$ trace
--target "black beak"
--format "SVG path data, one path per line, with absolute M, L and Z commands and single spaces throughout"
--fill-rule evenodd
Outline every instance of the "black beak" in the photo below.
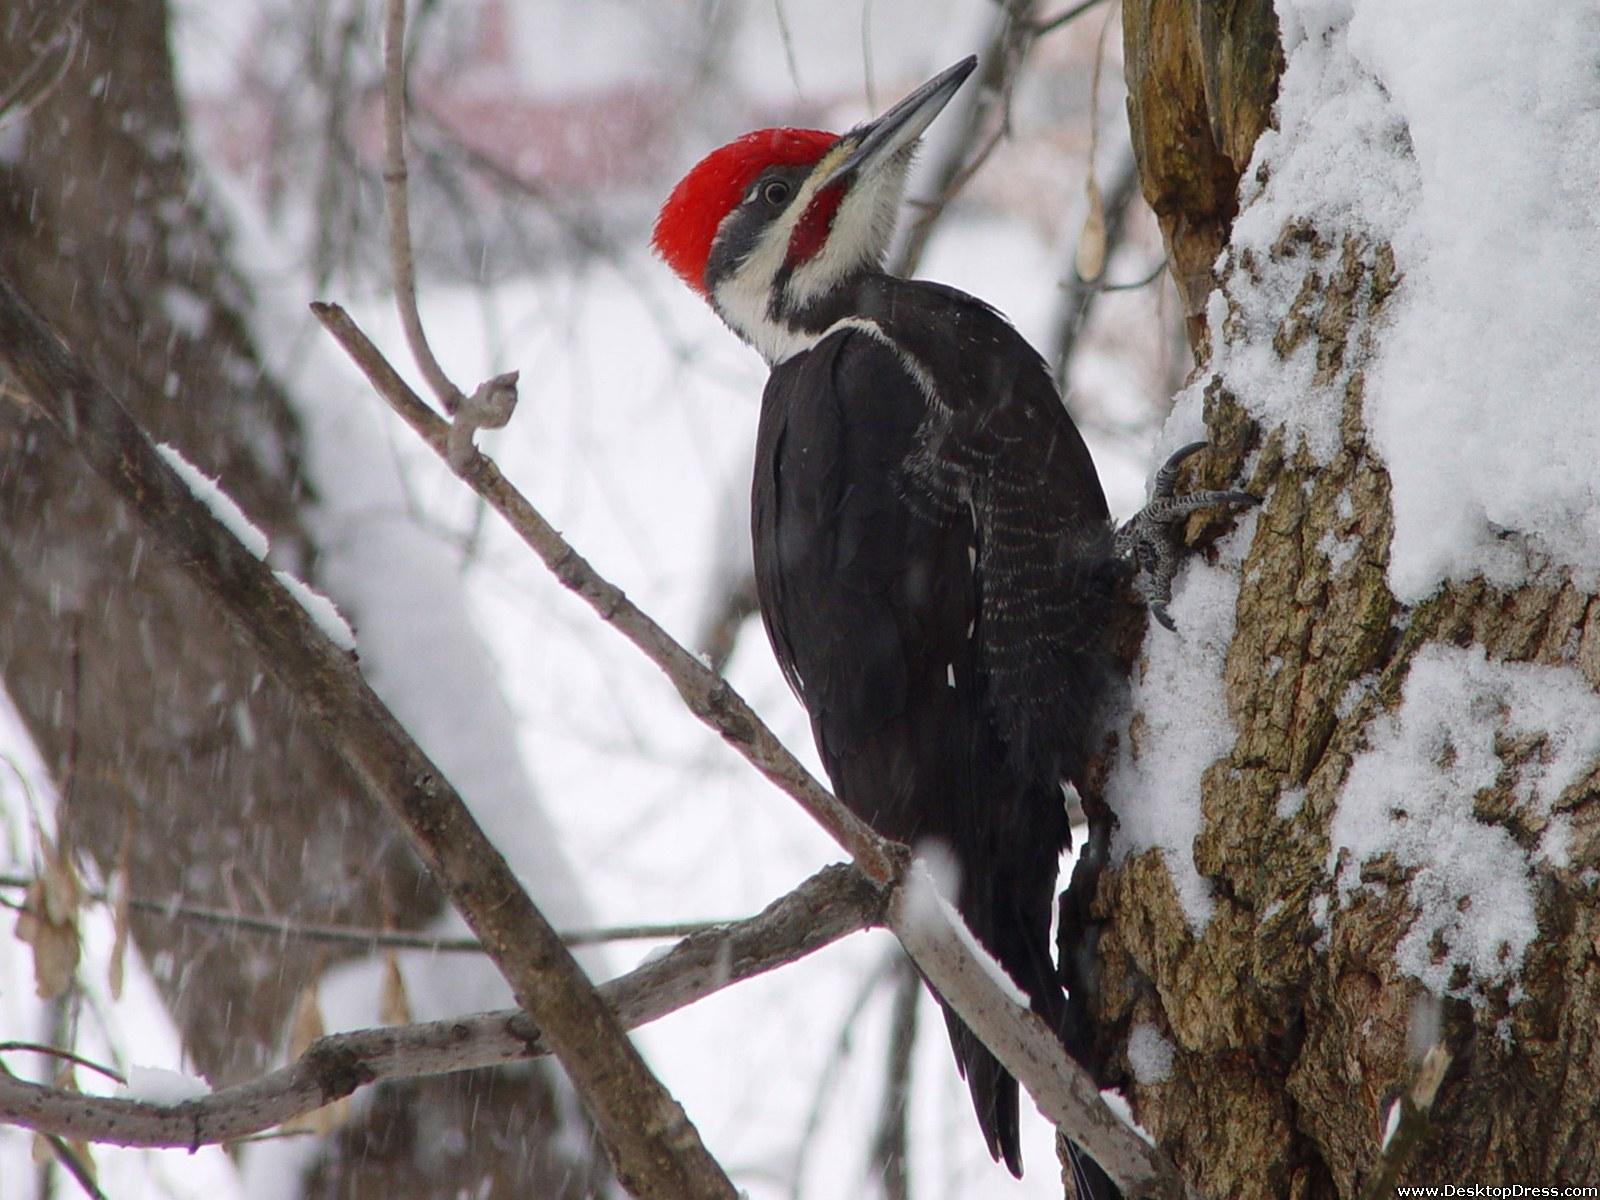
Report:
M 857 127 L 845 136 L 856 141 L 855 149 L 832 170 L 820 186 L 824 187 L 850 174 L 868 174 L 918 139 L 948 102 L 977 65 L 977 56 L 969 56 L 931 79 L 874 120 Z

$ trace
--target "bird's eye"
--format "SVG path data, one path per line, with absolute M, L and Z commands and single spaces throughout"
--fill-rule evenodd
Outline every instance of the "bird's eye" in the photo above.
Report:
M 761 190 L 761 196 L 767 204 L 775 207 L 780 206 L 789 199 L 791 192 L 790 184 L 782 180 L 773 180 L 766 183 Z

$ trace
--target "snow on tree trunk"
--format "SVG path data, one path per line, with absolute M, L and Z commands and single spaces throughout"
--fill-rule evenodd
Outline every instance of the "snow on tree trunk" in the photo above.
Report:
M 1138 1117 L 1204 1194 L 1231 1197 L 1356 1196 L 1380 1155 L 1386 1112 L 1435 1038 L 1454 1055 L 1432 1123 L 1400 1182 L 1557 1185 L 1600 1182 L 1600 958 L 1600 697 L 1599 425 L 1593 409 L 1600 372 L 1600 85 L 1592 71 L 1599 21 L 1580 6 L 1287 0 L 1203 6 L 1147 0 L 1125 6 L 1131 110 L 1145 191 L 1161 219 L 1204 364 L 1178 405 L 1167 441 L 1211 440 L 1203 486 L 1241 480 L 1265 500 L 1179 581 L 1176 637 L 1153 628 L 1135 675 L 1135 710 L 1107 791 L 1122 823 L 1096 909 L 1106 919 L 1099 1000 Z M 1262 29 L 1283 47 L 1265 54 Z
M 127 841 L 128 888 L 134 896 L 369 927 L 421 927 L 441 914 L 444 904 L 392 825 L 254 655 L 37 413 L 0 399 L 0 660 L 5 686 L 63 791 L 59 819 L 66 839 L 110 876 Z M 0 20 L 0 78 L 20 80 L 31 67 L 61 76 L 31 110 L 0 133 L 0 269 L 95 369 L 150 433 L 214 478 L 271 540 L 273 565 L 314 580 L 320 556 L 301 509 L 311 497 L 302 429 L 286 395 L 264 370 L 245 323 L 252 301 L 190 167 L 182 112 L 174 89 L 164 0 L 63 3 L 12 6 Z M 408 1194 L 420 1180 L 431 1194 L 501 1194 L 590 1195 L 607 1177 L 569 1095 L 541 1066 L 381 1088 L 370 1114 L 320 1151 L 313 1192 Z M 341 955 L 311 942 L 260 938 L 186 921 L 134 914 L 131 927 L 176 1019 L 193 1062 L 215 1085 L 240 1083 L 280 1060 L 296 997 Z M 482 652 L 459 642 L 451 650 L 481 668 Z M 521 777 L 479 759 L 509 789 Z M 460 1156 L 431 1156 L 431 1146 L 459 1141 Z M 459 596 L 443 627 L 465 624 Z M 396 619 L 366 605 L 367 620 Z M 63 32 L 81 14 L 81 35 Z

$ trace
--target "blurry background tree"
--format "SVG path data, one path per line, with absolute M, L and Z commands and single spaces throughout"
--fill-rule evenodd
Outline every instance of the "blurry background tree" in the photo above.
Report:
M 34 409 L 13 400 L 0 407 L 0 596 L 0 657 L 7 691 L 57 786 L 55 825 L 61 846 L 133 896 L 376 929 L 419 926 L 443 915 L 443 896 L 426 880 L 391 820 L 375 809 L 249 649 L 175 565 L 149 549 L 139 526 Z M 175 88 L 167 6 L 160 0 L 105 4 L 22 0 L 0 15 L 0 78 L 32 84 L 6 115 L 8 148 L 0 174 L 0 267 L 116 391 L 148 430 L 225 485 L 272 539 L 274 565 L 315 580 L 322 547 L 306 516 L 318 492 L 305 471 L 303 425 L 251 336 L 253 291 L 232 260 L 232 239 L 191 159 L 190 122 Z M 491 1182 L 507 1194 L 590 1195 L 605 1175 L 564 1086 L 542 1067 L 447 1077 L 385 1090 L 320 1150 L 303 1186 L 306 1195 L 452 1194 Z M 195 1068 L 216 1085 L 246 1081 L 279 1058 L 297 1005 L 310 1008 L 322 973 L 364 948 L 242 934 L 226 927 L 135 911 L 130 925 Z M 45 1030 L 7 1032 L 70 1046 L 84 1017 L 82 993 L 67 985 Z M 555 872 L 543 880 L 544 903 L 570 920 L 584 912 L 572 879 Z M 449 667 L 494 687 L 481 662 Z M 519 773 L 509 745 L 500 766 Z M 448 609 L 432 618 L 459 625 Z

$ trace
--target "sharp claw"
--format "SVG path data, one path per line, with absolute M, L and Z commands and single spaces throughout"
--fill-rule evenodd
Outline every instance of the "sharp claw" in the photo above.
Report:
M 1138 577 L 1136 585 L 1152 617 L 1169 632 L 1176 632 L 1176 625 L 1167 608 L 1180 556 L 1176 528 L 1191 513 L 1205 509 L 1230 505 L 1255 506 L 1261 499 L 1244 491 L 1199 491 L 1180 496 L 1174 494 L 1181 463 L 1208 446 L 1206 442 L 1193 442 L 1179 448 L 1166 461 L 1156 474 L 1149 503 L 1115 533 L 1114 546 L 1117 553 L 1133 561 Z
M 1172 496 L 1177 480 L 1177 476 L 1182 463 L 1209 445 L 1204 441 L 1196 441 L 1183 446 L 1173 453 L 1157 472 L 1152 491 L 1153 497 L 1165 498 Z

